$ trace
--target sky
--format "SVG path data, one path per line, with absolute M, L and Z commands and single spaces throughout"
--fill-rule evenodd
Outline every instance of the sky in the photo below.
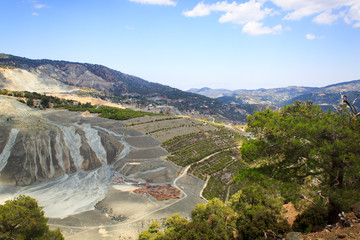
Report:
M 360 0 L 244 0 L 228 1 L 206 0 L 9 0 L 0 0 L 0 19 L 1 23 L 0 38 L 0 52 L 35 59 L 47 59 L 99 64 L 148 80 L 184 90 L 204 87 L 233 89 L 247 89 L 270 88 L 293 86 L 311 86 L 318 87 L 340 82 L 360 79 Z

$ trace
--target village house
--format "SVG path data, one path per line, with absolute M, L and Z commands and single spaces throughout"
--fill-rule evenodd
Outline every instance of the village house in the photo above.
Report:
M 33 107 L 36 108 L 40 108 L 41 106 L 41 100 L 39 99 L 34 99 L 33 102 Z

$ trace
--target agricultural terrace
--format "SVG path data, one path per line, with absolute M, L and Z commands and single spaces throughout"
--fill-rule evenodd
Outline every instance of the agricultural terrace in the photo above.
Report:
M 164 142 L 172 139 L 178 136 L 182 136 L 188 134 L 201 132 L 206 131 L 213 131 L 217 129 L 217 128 L 207 123 L 203 123 L 193 119 L 172 116 L 162 115 L 157 116 L 146 116 L 138 118 L 130 119 L 122 122 L 125 125 L 150 136 L 161 142 Z
M 129 127 L 149 135 L 163 143 L 162 145 L 170 154 L 167 159 L 183 167 L 190 166 L 188 173 L 206 181 L 205 188 L 202 195 L 207 199 L 211 199 L 215 197 L 225 200 L 230 196 L 240 189 L 232 180 L 244 166 L 240 156 L 239 148 L 242 141 L 242 137 L 238 132 L 227 129 L 221 126 L 212 124 L 207 122 L 201 122 L 194 119 L 171 116 L 146 116 L 144 117 L 131 119 L 122 122 Z
M 225 200 L 239 189 L 233 181 L 233 177 L 235 177 L 243 166 L 240 154 L 239 147 L 241 140 L 239 135 L 229 130 L 220 127 L 212 131 L 201 132 L 188 134 L 176 137 L 163 143 L 163 145 L 170 153 L 167 159 L 181 166 L 191 165 L 189 173 L 202 179 L 208 182 L 203 192 L 203 196 L 207 199 L 211 199 L 215 197 Z

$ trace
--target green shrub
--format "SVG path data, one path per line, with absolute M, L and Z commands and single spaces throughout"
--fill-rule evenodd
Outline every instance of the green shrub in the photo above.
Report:
M 293 230 L 295 231 L 308 233 L 309 232 L 315 227 L 325 227 L 327 223 L 328 213 L 328 208 L 324 206 L 323 202 L 318 202 L 320 203 L 313 204 L 308 207 L 304 212 L 297 217 L 293 225 Z

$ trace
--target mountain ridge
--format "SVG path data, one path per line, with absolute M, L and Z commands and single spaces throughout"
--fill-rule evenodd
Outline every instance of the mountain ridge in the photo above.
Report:
M 238 121 L 246 121 L 246 116 L 251 113 L 240 107 L 235 107 L 217 100 L 200 95 L 186 92 L 172 87 L 148 81 L 138 77 L 120 72 L 101 65 L 95 64 L 73 62 L 57 60 L 52 60 L 44 59 L 36 60 L 5 54 L 0 54 L 0 67 L 5 68 L 17 69 L 22 69 L 32 74 L 37 78 L 54 80 L 76 87 L 92 88 L 102 92 L 102 97 L 111 97 L 117 100 L 122 100 L 125 98 L 132 100 L 137 97 L 137 103 L 146 106 L 152 103 L 172 106 L 176 108 L 179 112 L 187 114 L 214 115 L 227 119 Z M 6 79 L 0 71 L 0 88 L 6 88 Z M 18 89 L 9 89 L 13 91 Z
M 323 89 L 345 85 L 356 84 L 360 84 L 360 79 L 356 79 L 358 80 L 351 80 L 332 84 L 323 86 L 324 87 L 318 87 L 298 86 L 294 85 L 285 87 L 267 88 L 247 89 L 235 89 L 235 90 L 220 88 L 213 88 L 207 87 L 197 88 L 193 88 L 186 90 L 187 92 L 198 93 L 204 91 L 217 91 L 221 93 L 224 92 L 230 92 L 233 94 L 237 92 L 241 92 L 245 91 L 249 92 L 264 91 L 271 91 L 289 89 L 305 89 L 314 90 L 319 89 L 317 90 Z
M 354 99 L 360 94 L 360 80 L 354 80 L 346 82 L 342 82 L 322 87 L 290 86 L 283 88 L 277 88 L 267 89 L 261 88 L 253 90 L 240 89 L 236 90 L 203 88 L 184 91 L 168 86 L 152 82 L 97 64 L 73 62 L 59 60 L 39 59 L 35 60 L 6 54 L 0 54 L 0 78 L 0 88 L 6 88 L 10 86 L 10 90 L 32 91 L 30 85 L 35 91 L 48 92 L 60 91 L 65 88 L 62 84 L 66 84 L 66 91 L 75 91 L 81 88 L 96 89 L 96 97 L 109 100 L 116 103 L 124 103 L 144 109 L 154 106 L 171 106 L 173 113 L 184 115 L 193 115 L 210 118 L 215 117 L 221 121 L 230 120 L 240 123 L 246 122 L 246 117 L 256 111 L 263 110 L 267 107 L 276 108 L 291 104 L 295 101 L 299 100 L 303 101 L 310 100 L 326 109 L 330 108 L 334 110 L 340 99 L 339 92 L 348 95 Z M 21 83 L 25 80 L 29 80 L 25 83 Z M 42 83 L 36 85 L 34 82 Z M 31 89 L 24 89 L 26 87 Z
M 324 109 L 332 108 L 333 111 L 335 106 L 340 102 L 340 94 L 344 94 L 353 99 L 360 95 L 360 80 L 350 80 L 352 81 L 341 82 L 321 87 L 291 86 L 280 88 L 273 88 L 267 89 L 261 88 L 253 90 L 249 90 L 243 89 L 235 90 L 203 88 L 199 89 L 190 89 L 188 91 L 210 97 L 219 96 L 214 98 L 227 104 L 264 104 L 270 106 L 282 107 L 284 105 L 288 105 L 298 100 L 304 101 L 308 100 L 314 102 L 315 104 L 322 105 Z

